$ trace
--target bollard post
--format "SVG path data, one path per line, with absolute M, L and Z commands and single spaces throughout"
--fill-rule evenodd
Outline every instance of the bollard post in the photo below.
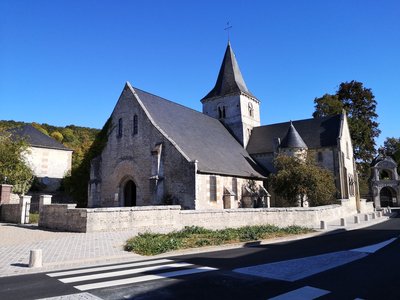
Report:
M 35 249 L 30 251 L 29 266 L 30 268 L 35 267 L 42 267 L 42 250 L 40 249 Z
M 378 211 L 377 213 L 377 217 L 380 218 L 382 217 L 382 215 L 381 211 Z
M 324 230 L 327 229 L 327 225 L 325 221 L 320 221 L 320 228 Z
M 354 223 L 357 224 L 361 221 L 359 221 L 359 216 L 354 216 Z
M 346 219 L 345 218 L 341 218 L 340 221 L 341 226 L 347 226 L 346 221 Z
M 367 214 L 364 215 L 364 220 L 367 221 L 369 221 L 369 215 Z
M 372 214 L 372 219 L 375 220 L 376 218 L 376 214 L 378 213 L 374 212 Z
M 387 212 L 390 213 L 391 213 L 391 207 L 387 207 Z

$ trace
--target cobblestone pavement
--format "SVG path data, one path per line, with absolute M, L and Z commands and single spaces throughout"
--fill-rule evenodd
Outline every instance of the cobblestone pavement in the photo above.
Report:
M 100 263 L 103 264 L 123 262 L 135 260 L 151 259 L 142 256 L 124 251 L 123 246 L 127 239 L 137 234 L 134 230 L 109 232 L 86 233 L 57 232 L 40 229 L 36 226 L 32 225 L 20 225 L 0 223 L 0 277 L 28 273 L 43 272 L 61 269 L 74 268 L 82 267 Z M 342 226 L 340 220 L 327 223 L 325 229 L 315 228 L 317 231 L 313 235 L 341 230 L 353 230 L 372 225 L 387 220 L 390 214 L 374 219 L 370 215 L 367 222 L 365 219 L 365 214 L 359 215 L 359 223 L 355 223 L 354 216 L 346 218 L 346 225 Z M 191 249 L 179 251 L 162 255 L 160 256 L 167 256 L 200 252 L 221 250 L 229 248 L 239 247 L 242 245 L 226 245 L 218 247 L 208 247 L 200 249 Z M 35 249 L 42 249 L 43 259 L 43 267 L 39 268 L 28 268 L 30 251 Z M 306 236 L 291 236 L 291 237 L 262 241 L 262 244 L 277 242 L 284 240 L 288 240 L 304 238 Z
M 28 226 L 0 223 L 0 277 L 9 275 L 42 271 L 70 267 L 78 267 L 85 264 L 123 260 L 127 260 L 141 256 L 123 251 L 123 243 L 137 232 L 133 231 L 104 232 L 96 233 L 83 233 L 57 232 L 44 230 L 32 225 Z M 28 268 L 30 251 L 34 249 L 42 249 L 43 259 L 43 268 Z

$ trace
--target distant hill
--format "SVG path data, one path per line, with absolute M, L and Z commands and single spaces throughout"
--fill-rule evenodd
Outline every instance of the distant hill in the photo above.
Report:
M 50 125 L 45 123 L 41 124 L 35 122 L 31 123 L 22 122 L 10 120 L 0 120 L 0 129 L 9 129 L 29 124 L 31 124 L 36 128 L 42 132 L 60 142 L 67 147 L 75 151 L 73 153 L 72 170 L 79 166 L 84 156 L 87 152 L 95 139 L 96 135 L 101 131 L 98 129 L 70 125 L 63 127 Z

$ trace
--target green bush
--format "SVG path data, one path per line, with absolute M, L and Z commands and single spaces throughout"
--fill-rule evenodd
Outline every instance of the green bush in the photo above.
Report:
M 143 255 L 153 255 L 179 249 L 217 245 L 229 243 L 253 241 L 281 236 L 307 233 L 313 230 L 297 226 L 291 226 L 284 228 L 280 228 L 276 226 L 268 225 L 261 225 L 259 226 L 249 226 L 238 228 L 229 228 L 215 231 L 195 226 L 185 227 L 182 231 L 177 231 L 167 234 L 162 234 L 144 233 L 130 239 L 125 243 L 125 250 L 134 252 Z

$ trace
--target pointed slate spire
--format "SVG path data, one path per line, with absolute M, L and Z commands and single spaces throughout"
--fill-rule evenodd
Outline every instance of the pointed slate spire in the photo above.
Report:
M 222 97 L 226 95 L 233 94 L 237 94 L 244 93 L 252 97 L 254 97 L 248 89 L 245 83 L 241 73 L 234 53 L 232 49 L 229 40 L 228 43 L 223 60 L 216 83 L 214 87 L 202 100 L 215 97 Z
M 289 128 L 280 145 L 281 148 L 308 148 L 304 141 L 301 137 L 297 130 L 295 128 L 291 121 L 290 120 L 290 124 Z

